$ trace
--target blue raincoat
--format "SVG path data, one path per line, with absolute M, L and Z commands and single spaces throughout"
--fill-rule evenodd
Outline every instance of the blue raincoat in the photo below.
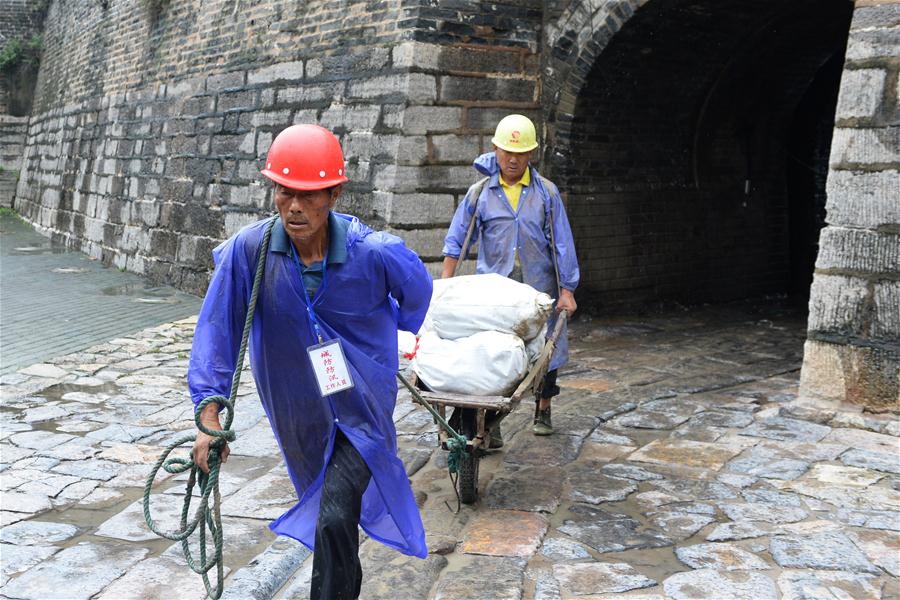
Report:
M 555 185 L 542 179 L 530 164 L 530 184 L 523 187 L 517 211 L 512 208 L 499 181 L 500 170 L 494 152 L 480 155 L 474 162 L 475 169 L 489 177 L 478 198 L 476 224 L 470 247 L 480 240 L 476 273 L 496 273 L 507 277 L 513 270 L 517 249 L 524 282 L 558 299 L 557 277 L 551 250 L 550 224 L 552 220 L 559 272 L 559 286 L 574 292 L 578 284 L 580 275 L 571 230 L 559 192 Z M 475 189 L 473 185 L 455 213 L 444 243 L 443 254 L 455 258 L 459 257 L 473 211 L 471 195 Z M 569 352 L 565 326 L 549 368 L 555 370 L 567 362 Z M 548 325 L 548 332 L 553 329 L 558 315 L 554 312 Z
M 249 349 L 252 369 L 261 401 L 283 454 L 300 502 L 269 526 L 275 533 L 291 537 L 314 549 L 315 530 L 325 468 L 331 456 L 336 428 L 340 428 L 368 465 L 373 476 L 362 500 L 361 526 L 372 537 L 404 553 L 425 558 L 426 549 L 423 526 L 403 464 L 397 456 L 396 431 L 392 418 L 397 392 L 397 330 L 419 331 L 431 298 L 432 280 L 421 261 L 397 236 L 371 230 L 354 217 L 330 213 L 330 228 L 342 218 L 347 239 L 343 262 L 331 260 L 334 248 L 329 248 L 326 272 L 312 304 L 325 340 L 340 338 L 355 387 L 326 397 L 320 396 L 306 348 L 318 343 L 302 296 L 306 293 L 281 221 L 275 223 L 251 332 Z M 187 380 L 194 404 L 211 395 L 228 396 L 266 220 L 249 225 L 214 250 L 215 270 L 197 322 Z

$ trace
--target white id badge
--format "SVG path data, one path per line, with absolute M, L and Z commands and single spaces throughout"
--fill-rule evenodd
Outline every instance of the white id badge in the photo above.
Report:
M 307 349 L 320 390 L 322 397 L 355 387 L 352 379 L 341 347 L 340 340 L 331 340 L 320 344 L 308 347 Z

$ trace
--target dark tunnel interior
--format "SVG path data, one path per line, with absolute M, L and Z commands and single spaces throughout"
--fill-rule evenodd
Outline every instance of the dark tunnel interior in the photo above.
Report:
M 824 224 L 826 175 L 836 102 L 853 4 L 840 0 L 784 2 L 774 1 L 653 0 L 635 12 L 599 55 L 578 97 L 567 164 L 554 174 L 568 192 L 569 210 L 582 269 L 581 302 L 587 307 L 604 310 L 661 304 L 719 302 L 783 293 L 804 306 L 812 277 L 818 232 Z

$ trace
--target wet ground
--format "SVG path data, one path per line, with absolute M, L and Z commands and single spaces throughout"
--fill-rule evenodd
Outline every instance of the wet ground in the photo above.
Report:
M 130 334 L 149 326 L 189 316 L 199 311 L 200 299 L 165 286 L 151 286 L 138 276 L 102 265 L 81 253 L 69 251 L 34 232 L 30 226 L 8 211 L 2 211 L 0 217 L 0 373 L 10 373 L 20 368 L 82 349 L 117 336 Z
M 668 312 L 650 317 L 578 321 L 572 328 L 572 360 L 559 379 L 563 392 L 554 405 L 555 436 L 537 439 L 529 431 L 531 406 L 523 405 L 503 422 L 506 446 L 481 460 L 480 501 L 453 514 L 456 503 L 430 417 L 401 394 L 395 414 L 401 451 L 422 509 L 431 555 L 424 561 L 404 557 L 368 539 L 361 545 L 365 574 L 362 599 L 432 599 L 679 598 L 898 598 L 900 506 L 897 422 L 889 418 L 805 409 L 795 401 L 805 327 L 798 314 L 774 301 Z M 2 491 L 2 568 L 0 595 L 9 598 L 202 598 L 202 583 L 185 565 L 178 546 L 147 531 L 138 501 L 147 472 L 175 431 L 193 431 L 185 374 L 193 321 L 189 319 L 148 329 L 0 377 L 0 487 Z M 227 567 L 226 598 L 308 598 L 309 554 L 294 541 L 274 538 L 265 526 L 293 504 L 295 497 L 257 399 L 249 372 L 245 372 L 237 408 L 238 437 L 222 478 Z M 182 476 L 161 476 L 154 491 L 154 518 L 165 529 L 175 528 L 181 508 Z

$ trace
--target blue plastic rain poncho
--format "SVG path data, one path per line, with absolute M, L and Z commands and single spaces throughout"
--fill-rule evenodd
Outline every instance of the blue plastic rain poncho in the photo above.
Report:
M 480 155 L 474 162 L 474 167 L 489 178 L 482 189 L 477 204 L 476 226 L 470 245 L 479 242 L 476 273 L 494 273 L 507 276 L 513 271 L 517 250 L 524 283 L 558 298 L 557 280 L 551 249 L 550 224 L 552 220 L 559 271 L 559 286 L 574 292 L 580 277 L 572 233 L 559 192 L 555 185 L 539 176 L 538 172 L 530 165 L 530 182 L 522 191 L 517 211 L 512 208 L 499 181 L 500 170 L 494 152 Z M 458 258 L 473 211 L 471 194 L 478 187 L 474 185 L 456 211 L 444 243 L 443 255 Z M 568 355 L 567 335 L 564 328 L 549 368 L 556 369 L 566 363 Z M 548 331 L 552 331 L 557 317 L 555 312 L 548 326 Z
M 318 343 L 302 295 L 306 293 L 290 249 L 290 242 L 279 220 L 274 227 L 250 337 L 250 360 L 261 401 L 282 451 L 300 502 L 269 526 L 276 533 L 293 537 L 313 550 L 321 487 L 338 426 L 366 461 L 373 476 L 363 498 L 360 525 L 372 537 L 404 553 L 425 558 L 426 552 L 423 527 L 403 464 L 397 457 L 396 434 L 392 416 L 397 394 L 396 374 L 398 367 L 397 330 L 419 331 L 431 298 L 432 280 L 421 261 L 398 237 L 371 230 L 354 217 L 331 212 L 329 229 L 339 224 L 346 233 L 345 252 L 329 247 L 325 276 L 312 302 L 324 339 L 340 338 L 355 387 L 324 398 L 319 393 L 306 348 Z M 212 394 L 228 397 L 266 219 L 246 227 L 213 251 L 216 267 L 198 319 L 189 366 L 188 381 L 194 405 Z

